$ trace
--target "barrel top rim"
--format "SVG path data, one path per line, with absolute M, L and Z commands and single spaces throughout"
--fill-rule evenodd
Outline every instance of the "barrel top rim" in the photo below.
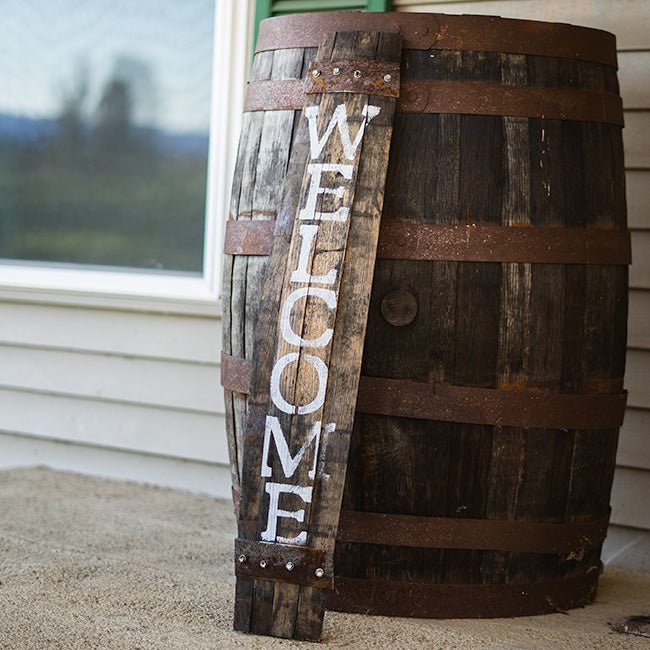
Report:
M 325 31 L 385 31 L 403 33 L 404 49 L 478 51 L 502 52 L 509 54 L 537 55 L 573 59 L 617 67 L 615 35 L 605 30 L 567 23 L 499 17 L 494 15 L 452 14 L 421 12 L 383 12 L 335 11 L 292 14 L 267 18 L 261 22 L 255 53 L 278 49 L 318 47 Z

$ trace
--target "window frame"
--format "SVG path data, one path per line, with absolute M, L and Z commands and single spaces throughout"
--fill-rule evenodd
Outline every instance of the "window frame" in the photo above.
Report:
M 215 0 L 215 11 L 211 105 L 203 263 L 203 273 L 199 275 L 141 270 L 52 263 L 36 263 L 8 260 L 0 260 L 0 299 L 104 307 L 201 313 L 217 313 L 221 279 L 223 229 L 227 217 L 230 187 L 242 115 L 246 79 L 251 57 L 252 7 L 250 2 L 238 0 Z

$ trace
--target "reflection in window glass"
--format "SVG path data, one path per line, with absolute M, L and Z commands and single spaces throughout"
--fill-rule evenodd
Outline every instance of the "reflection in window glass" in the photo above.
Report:
M 206 190 L 214 0 L 33 0 L 5 5 L 0 30 L 0 257 L 13 260 L 72 263 L 195 272 L 202 270 Z

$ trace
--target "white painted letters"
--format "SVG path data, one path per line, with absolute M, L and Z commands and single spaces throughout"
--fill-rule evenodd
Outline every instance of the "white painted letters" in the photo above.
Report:
M 366 124 L 380 113 L 380 107 L 373 105 L 365 105 L 362 110 L 363 120 L 353 142 L 350 137 L 346 105 L 342 103 L 337 106 L 322 138 L 319 138 L 317 131 L 317 120 L 320 110 L 318 106 L 306 107 L 306 115 L 308 119 L 309 128 L 311 158 L 316 159 L 320 156 L 335 127 L 338 127 L 343 147 L 345 157 L 349 160 L 353 160 L 365 131 Z
M 380 112 L 380 107 L 366 104 L 355 120 L 359 125 L 353 140 L 350 133 L 346 104 L 342 103 L 335 108 L 322 136 L 318 132 L 317 124 L 320 108 L 316 106 L 306 108 L 309 134 L 311 161 L 307 166 L 308 178 L 302 191 L 304 204 L 298 213 L 291 245 L 291 259 L 298 257 L 297 266 L 289 275 L 289 284 L 298 286 L 283 287 L 277 332 L 280 338 L 277 356 L 271 373 L 269 391 L 272 407 L 266 415 L 260 474 L 265 480 L 274 477 L 269 457 L 273 440 L 284 477 L 282 482 L 267 481 L 264 492 L 270 496 L 266 528 L 261 534 L 262 541 L 301 545 L 307 545 L 308 531 L 304 530 L 294 537 L 287 537 L 277 533 L 283 519 L 292 519 L 302 524 L 306 515 L 305 507 L 292 510 L 280 508 L 280 496 L 295 501 L 297 495 L 306 505 L 312 502 L 313 485 L 296 485 L 283 481 L 314 482 L 317 470 L 326 476 L 325 462 L 328 437 L 336 431 L 336 423 L 321 424 L 328 379 L 328 366 L 334 333 L 340 279 L 338 270 L 343 264 L 353 192 L 351 192 L 357 157 L 366 127 Z M 318 379 L 312 402 L 302 405 L 295 404 L 296 382 L 306 368 L 310 363 Z M 291 315 L 299 300 L 319 299 L 331 314 L 328 318 L 312 318 L 305 305 L 305 317 L 296 320 L 302 325 L 293 329 Z M 281 419 L 273 415 L 273 407 L 292 416 L 311 416 L 313 421 L 307 420 L 287 430 L 287 438 L 282 428 Z M 314 250 L 321 227 L 328 230 L 320 246 L 326 250 L 327 268 L 320 265 L 316 276 Z M 334 153 L 319 160 L 335 130 L 339 133 L 344 159 L 351 163 L 341 163 L 341 147 L 333 149 Z M 341 204 L 331 212 L 317 211 L 320 196 L 336 197 Z M 287 381 L 284 389 L 287 395 L 283 395 L 281 384 L 283 373 L 292 363 L 292 381 Z M 306 474 L 298 471 L 309 452 L 313 454 L 311 465 Z M 302 324 L 306 317 L 310 339 L 305 337 Z M 285 426 L 291 427 L 291 418 L 284 418 Z M 305 349 L 311 349 L 315 354 L 308 354 Z
M 317 410 L 322 406 L 324 402 L 327 383 L 328 369 L 322 360 L 312 355 L 305 354 L 302 359 L 312 364 L 318 376 L 318 387 L 316 396 L 311 402 L 305 405 L 297 407 L 287 402 L 281 394 L 280 385 L 280 381 L 282 372 L 291 362 L 297 362 L 301 358 L 299 352 L 291 352 L 278 359 L 273 368 L 271 376 L 270 393 L 271 398 L 276 407 L 282 411 L 289 414 L 305 415 L 313 412 Z
M 294 456 L 291 455 L 278 418 L 271 416 L 267 416 L 265 430 L 263 447 L 261 477 L 272 477 L 272 470 L 268 462 L 271 437 L 274 440 L 285 478 L 292 478 L 308 447 L 314 442 L 313 459 L 312 467 L 308 474 L 310 479 L 314 479 L 321 432 L 321 421 L 313 423 L 308 439 Z
M 301 245 L 297 269 L 293 271 L 290 279 L 292 283 L 334 284 L 337 276 L 337 269 L 331 269 L 324 275 L 314 276 L 306 269 L 309 262 L 314 240 L 319 229 L 319 225 L 313 225 L 301 224 L 299 227 L 299 233 L 301 237 Z
M 347 221 L 349 214 L 349 207 L 345 206 L 341 206 L 335 212 L 316 212 L 316 205 L 318 196 L 328 194 L 342 198 L 345 190 L 345 186 L 337 186 L 333 188 L 325 188 L 321 186 L 321 179 L 323 172 L 332 172 L 340 174 L 347 180 L 351 180 L 354 166 L 346 164 L 318 163 L 320 164 L 310 164 L 306 167 L 311 177 L 308 194 L 304 208 L 299 213 L 299 220 L 306 220 Z
M 303 487 L 287 484 L 267 482 L 265 490 L 270 495 L 270 503 L 268 513 L 266 530 L 261 533 L 261 539 L 264 541 L 304 545 L 307 538 L 307 531 L 300 532 L 298 536 L 290 538 L 282 537 L 277 535 L 277 519 L 281 517 L 291 518 L 301 523 L 304 521 L 305 510 L 301 509 L 293 511 L 279 509 L 279 496 L 284 493 L 298 495 L 306 504 L 311 503 L 313 487 Z

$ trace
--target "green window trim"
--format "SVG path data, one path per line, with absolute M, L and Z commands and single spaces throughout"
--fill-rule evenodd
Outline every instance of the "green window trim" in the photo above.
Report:
M 260 22 L 268 17 L 297 13 L 324 11 L 356 10 L 378 12 L 390 11 L 392 7 L 392 0 L 266 0 L 255 0 L 255 15 L 254 44 L 257 40 Z

